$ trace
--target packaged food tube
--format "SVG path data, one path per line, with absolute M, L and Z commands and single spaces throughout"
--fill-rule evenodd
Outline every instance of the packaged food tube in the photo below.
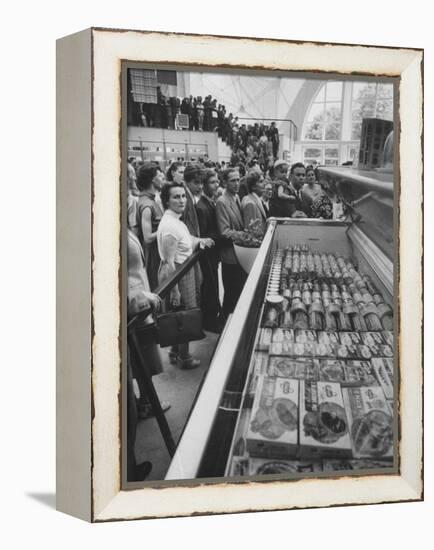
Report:
M 346 267 L 346 263 L 345 259 L 341 256 L 338 256 L 337 259 L 337 263 L 341 270 L 342 269 Z
M 325 326 L 325 330 L 330 331 L 338 331 L 339 329 L 337 320 L 335 315 L 329 313 L 328 308 L 328 306 L 325 311 L 324 322 Z
M 323 302 L 326 300 L 330 301 L 331 299 L 331 295 L 330 291 L 327 290 L 323 290 L 321 293 L 321 295 Z
M 366 324 L 368 331 L 381 331 L 383 328 L 382 324 L 378 315 L 377 307 L 372 303 L 359 307 L 360 312 Z
M 342 277 L 343 281 L 347 284 L 351 284 L 353 282 L 353 278 L 352 277 L 347 269 L 342 269 Z
M 321 301 L 322 298 L 321 293 L 321 292 L 317 290 L 313 290 L 312 293 L 312 302 Z
M 306 308 L 302 301 L 299 299 L 293 299 L 292 304 L 291 311 L 293 319 L 293 328 L 298 329 L 308 329 L 308 320 Z
M 384 300 L 381 294 L 377 293 L 376 293 L 373 295 L 374 303 L 377 305 L 384 303 Z
M 364 292 L 362 295 L 363 300 L 366 304 L 373 303 L 374 303 L 374 300 L 372 295 L 368 292 Z
M 292 271 L 292 254 L 288 253 L 287 253 L 285 257 L 284 264 L 283 264 L 285 269 L 287 269 L 289 273 Z
M 282 311 L 280 325 L 283 328 L 287 329 L 291 329 L 293 326 L 292 315 L 290 310 L 287 310 L 283 312 Z
M 358 279 L 355 284 L 359 291 L 359 292 L 363 293 L 363 292 L 368 290 L 366 286 L 365 281 L 362 279 Z
M 302 299 L 303 303 L 307 306 L 310 306 L 312 302 L 312 295 L 310 291 L 308 290 L 303 290 L 302 295 Z
M 356 305 L 360 304 L 364 304 L 365 303 L 362 296 L 359 292 L 354 292 L 353 295 L 353 300 Z
M 340 311 L 339 316 L 339 320 L 340 330 L 343 331 L 351 331 L 352 329 L 352 324 L 349 316 L 342 311 Z
M 281 307 L 281 311 L 287 311 L 289 308 L 290 310 L 290 300 L 286 297 L 284 295 L 282 300 Z
M 320 330 L 320 331 L 324 329 L 324 309 L 321 302 L 317 301 L 313 302 L 308 311 L 309 328 L 313 330 Z
M 373 295 L 377 293 L 378 293 L 378 291 L 372 280 L 368 275 L 364 275 L 363 277 L 363 281 L 364 281 L 369 292 Z
M 383 329 L 389 331 L 393 330 L 393 310 L 389 304 L 383 303 L 385 304 L 379 304 L 377 308 Z
M 352 298 L 351 294 L 349 292 L 342 290 L 341 293 L 341 295 L 343 303 L 351 302 L 353 301 Z
M 341 330 L 340 320 L 339 322 L 340 309 L 337 305 L 332 302 L 325 308 L 325 326 L 326 330 L 335 331 Z

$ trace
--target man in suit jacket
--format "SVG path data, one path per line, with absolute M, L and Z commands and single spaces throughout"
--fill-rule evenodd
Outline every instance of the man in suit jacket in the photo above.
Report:
M 241 293 L 246 279 L 246 274 L 238 263 L 234 250 L 233 243 L 244 231 L 244 227 L 238 194 L 239 184 L 240 179 L 238 171 L 233 168 L 227 168 L 222 175 L 223 183 L 225 190 L 221 197 L 217 200 L 216 207 L 216 212 L 218 229 L 223 240 L 220 250 L 220 255 L 222 263 L 222 275 L 224 290 L 223 311 L 226 317 L 234 311 L 236 304 Z
M 264 188 L 261 199 L 267 219 L 270 217 L 270 200 L 272 196 L 273 190 L 273 185 L 271 181 L 269 180 L 265 180 L 264 183 Z
M 184 180 L 186 191 L 186 205 L 183 213 L 181 219 L 186 225 L 191 235 L 198 237 L 200 236 L 200 232 L 196 209 L 196 205 L 199 200 L 202 193 L 203 186 L 202 181 L 202 171 L 200 166 L 196 163 L 187 165 L 184 172 Z
M 218 266 L 220 259 L 219 250 L 219 246 L 222 239 L 218 230 L 216 214 L 216 205 L 217 189 L 219 185 L 218 177 L 215 171 L 211 169 L 206 169 L 203 175 L 203 193 L 196 206 L 200 232 L 201 236 L 213 239 L 215 243 L 215 247 L 205 250 L 200 259 L 200 263 L 203 275 L 203 279 L 201 291 L 201 304 L 203 316 L 204 329 L 213 332 L 220 332 L 222 328 L 219 323 L 219 315 L 221 308 L 219 298 L 218 273 Z
M 257 171 L 250 171 L 246 178 L 246 182 L 248 193 L 242 200 L 241 206 L 244 225 L 245 228 L 249 228 L 253 222 L 258 221 L 259 225 L 258 229 L 261 231 L 262 235 L 265 233 L 267 216 L 261 198 L 264 188 L 264 183 L 262 174 Z

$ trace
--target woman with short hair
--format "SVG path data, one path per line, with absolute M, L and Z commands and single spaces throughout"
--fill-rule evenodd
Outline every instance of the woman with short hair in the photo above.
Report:
M 151 290 L 154 290 L 158 284 L 158 269 L 160 260 L 156 243 L 157 233 L 157 229 L 163 213 L 160 203 L 158 193 L 160 191 L 164 176 L 158 166 L 151 162 L 146 162 L 139 168 L 136 183 L 139 190 L 137 201 L 137 217 L 138 233 L 143 249 L 145 257 L 145 262 Z
M 168 182 L 173 182 L 177 183 L 182 184 L 184 180 L 184 172 L 185 168 L 183 162 L 176 161 L 171 163 L 166 173 L 166 178 Z

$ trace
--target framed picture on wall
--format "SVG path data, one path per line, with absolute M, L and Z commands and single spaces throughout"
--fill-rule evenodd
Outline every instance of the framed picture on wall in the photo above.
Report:
M 422 427 L 422 99 L 422 50 L 102 29 L 94 28 L 59 40 L 57 60 L 58 202 L 57 508 L 92 522 L 117 520 L 419 500 L 423 494 Z

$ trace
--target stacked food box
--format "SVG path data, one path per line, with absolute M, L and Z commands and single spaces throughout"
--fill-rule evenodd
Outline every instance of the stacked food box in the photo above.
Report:
M 393 466 L 394 436 L 393 311 L 369 277 L 360 273 L 351 261 L 342 257 L 310 251 L 306 246 L 294 246 L 284 250 L 279 248 L 274 256 L 266 292 L 263 316 L 257 339 L 247 397 L 245 401 L 243 426 L 237 430 L 238 441 L 243 441 L 241 454 L 234 453 L 229 475 L 257 475 L 263 473 L 294 473 L 385 468 Z

